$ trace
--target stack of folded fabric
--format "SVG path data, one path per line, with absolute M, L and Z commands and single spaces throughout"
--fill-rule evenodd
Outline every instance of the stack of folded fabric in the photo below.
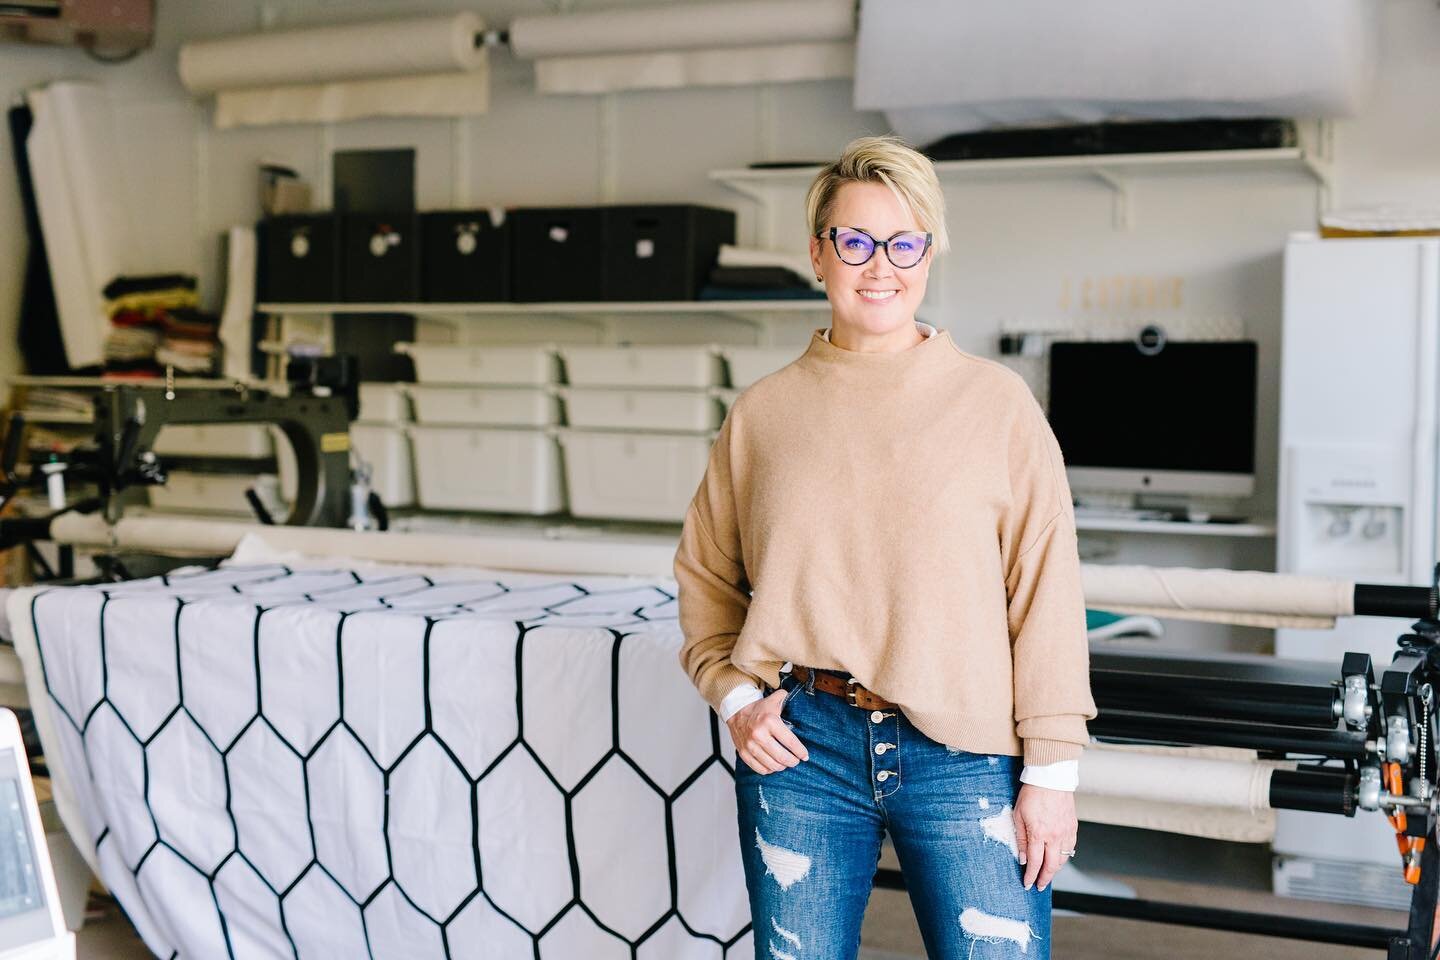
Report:
M 105 373 L 135 376 L 160 376 L 167 366 L 189 375 L 209 375 L 216 369 L 219 357 L 218 318 L 200 311 L 195 278 L 187 275 L 170 274 L 140 277 L 118 277 L 103 289 L 112 327 L 105 346 Z
M 711 271 L 708 284 L 700 291 L 699 298 L 703 300 L 794 299 L 824 299 L 823 286 L 809 281 L 809 264 L 804 256 L 783 252 L 723 245 L 720 251 L 717 266 Z
M 163 339 L 155 355 L 157 362 L 163 366 L 171 366 L 190 375 L 210 375 L 218 369 L 219 349 L 218 333 L 219 317 L 189 307 L 166 311 Z

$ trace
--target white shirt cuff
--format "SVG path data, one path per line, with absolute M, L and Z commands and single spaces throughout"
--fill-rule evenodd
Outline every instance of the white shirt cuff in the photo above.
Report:
M 722 722 L 727 722 L 738 711 L 748 705 L 763 698 L 761 690 L 752 684 L 746 683 L 738 686 L 731 690 L 722 701 L 718 712 Z
M 1073 792 L 1078 788 L 1078 760 L 1064 760 L 1048 764 L 1023 767 L 1020 777 L 1021 782 L 1049 789 Z

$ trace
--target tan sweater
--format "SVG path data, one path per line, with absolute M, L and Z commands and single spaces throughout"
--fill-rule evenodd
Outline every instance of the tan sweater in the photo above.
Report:
M 867 687 L 899 704 L 913 724 L 934 740 L 973 752 L 1022 754 L 1030 766 L 1077 758 L 1087 740 L 1085 720 L 1096 715 L 1089 690 L 1087 638 L 1073 512 L 1059 447 L 1028 385 L 1008 367 L 962 352 L 945 332 L 896 353 L 860 353 L 830 344 L 817 329 L 803 357 L 747 389 L 735 402 L 711 450 L 707 471 L 687 513 L 675 562 L 683 640 L 680 662 L 712 707 L 742 682 L 776 685 L 784 662 L 847 671 Z

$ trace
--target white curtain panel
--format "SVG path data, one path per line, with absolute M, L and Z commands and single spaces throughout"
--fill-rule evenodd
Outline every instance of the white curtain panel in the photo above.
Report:
M 1223 0 L 1202 4 L 1145 0 L 966 0 L 913 0 L 904 4 L 862 0 L 854 101 L 859 109 L 883 110 L 898 134 L 922 144 L 950 134 L 998 126 L 1094 122 L 1117 117 L 1162 119 L 1259 116 L 1332 116 L 1353 113 L 1369 94 L 1378 55 L 1378 0 Z
M 103 363 L 103 345 L 110 326 L 101 291 L 112 279 L 139 268 L 140 235 L 130 211 L 124 174 L 115 152 L 120 140 L 111 103 L 101 85 L 81 82 L 59 82 L 28 92 L 27 99 L 35 120 L 26 148 L 31 167 L 41 228 L 44 236 L 67 361 L 72 367 Z

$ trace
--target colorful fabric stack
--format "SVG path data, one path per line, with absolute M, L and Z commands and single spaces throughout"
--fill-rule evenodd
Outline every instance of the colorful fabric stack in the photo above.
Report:
M 105 349 L 105 373 L 141 377 L 162 376 L 166 367 L 173 367 L 177 372 L 193 376 L 212 375 L 219 367 L 218 317 L 200 311 L 195 277 L 186 275 L 171 274 L 140 277 L 119 277 L 106 286 L 104 293 L 112 327 Z

